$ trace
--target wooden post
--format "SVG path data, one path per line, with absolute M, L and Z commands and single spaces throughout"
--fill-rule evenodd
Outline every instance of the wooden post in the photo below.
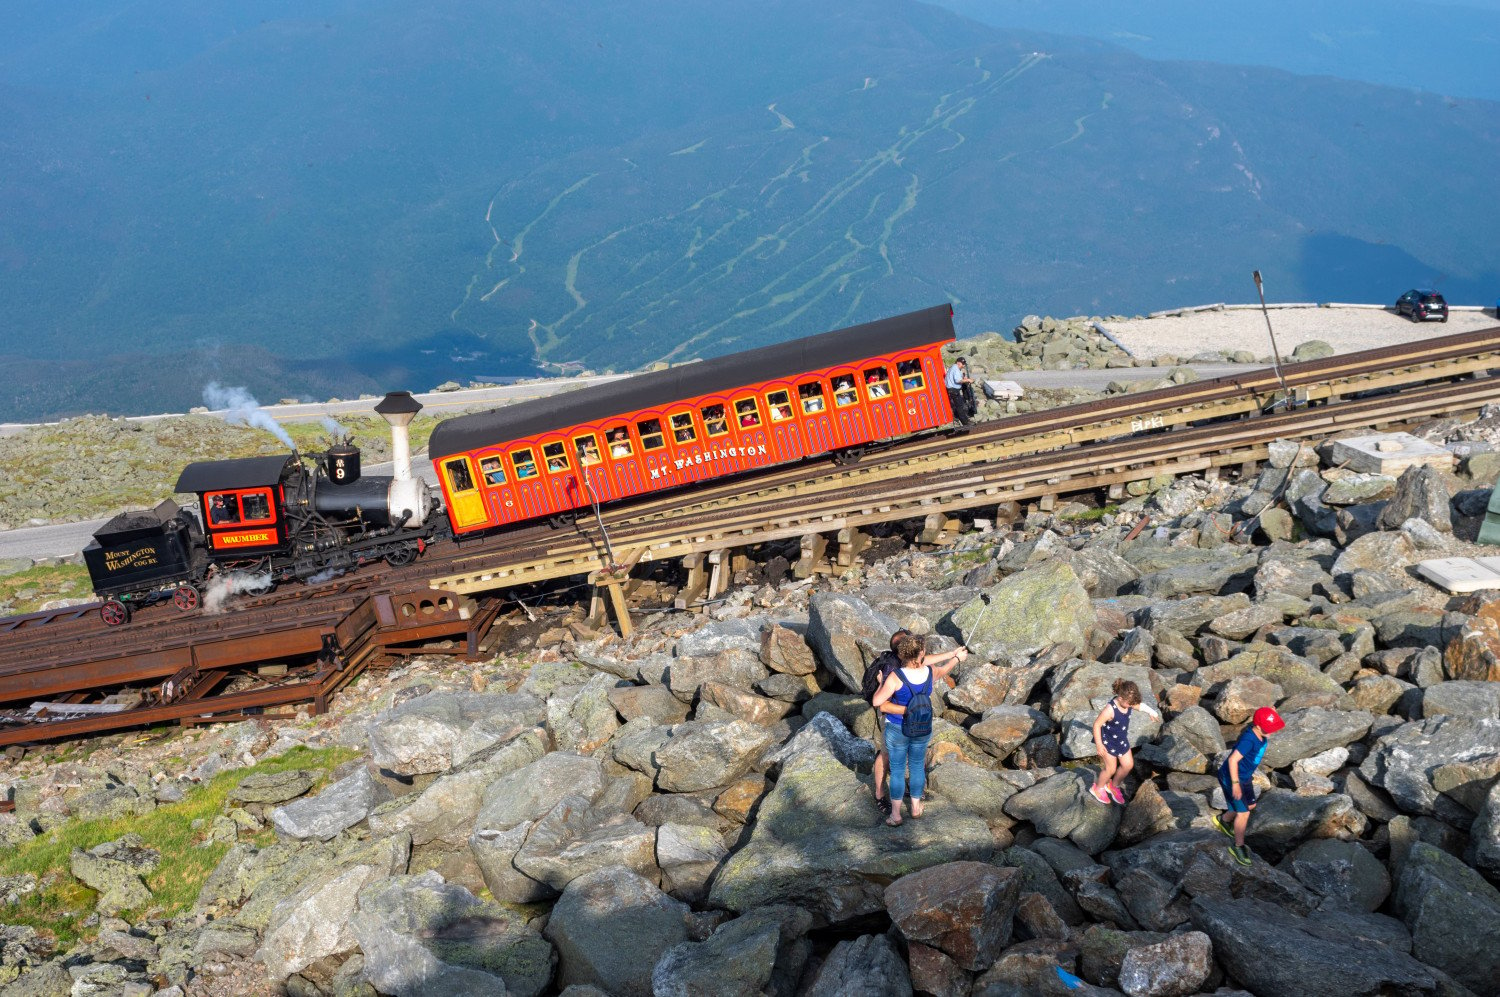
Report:
M 837 537 L 838 549 L 836 564 L 840 567 L 849 567 L 853 565 L 858 556 L 868 545 L 870 541 L 869 535 L 855 527 L 847 527 L 838 531 Z
M 674 607 L 678 609 L 687 609 L 702 599 L 710 578 L 704 566 L 705 555 L 699 552 L 684 556 L 683 563 L 688 575 L 686 583 L 674 601 Z
M 622 638 L 629 638 L 633 633 L 633 628 L 624 594 L 620 582 L 616 579 L 605 583 L 609 599 Z
M 707 560 L 710 567 L 710 575 L 705 596 L 706 601 L 713 601 L 728 588 L 730 579 L 728 550 L 716 550 L 709 552 Z
M 1050 512 L 1055 508 L 1056 502 L 1056 495 L 1052 493 L 1048 493 L 1040 496 L 1037 503 L 1040 510 L 1046 512 Z
M 793 569 L 793 575 L 797 580 L 805 579 L 821 569 L 826 571 L 824 564 L 827 540 L 823 534 L 809 534 L 801 537 L 801 555 Z

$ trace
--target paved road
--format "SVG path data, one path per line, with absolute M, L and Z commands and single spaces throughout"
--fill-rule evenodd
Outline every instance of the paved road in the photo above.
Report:
M 1171 368 L 1157 367 L 1120 368 L 1122 369 L 1043 371 L 1032 370 L 1003 373 L 993 376 L 992 380 L 1012 380 L 1026 388 L 1071 388 L 1101 391 L 1110 383 L 1116 381 L 1124 382 L 1164 378 Z M 1261 364 L 1226 364 L 1189 365 L 1201 378 L 1207 379 L 1230 376 L 1264 368 Z

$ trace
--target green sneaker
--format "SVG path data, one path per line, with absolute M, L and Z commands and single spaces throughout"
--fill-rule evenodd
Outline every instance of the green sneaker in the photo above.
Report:
M 1250 866 L 1253 861 L 1253 855 L 1247 846 L 1243 846 L 1229 845 L 1229 852 L 1236 862 L 1243 866 Z
M 1222 823 L 1217 813 L 1210 816 L 1212 826 L 1219 831 L 1232 839 L 1234 834 L 1231 828 Z

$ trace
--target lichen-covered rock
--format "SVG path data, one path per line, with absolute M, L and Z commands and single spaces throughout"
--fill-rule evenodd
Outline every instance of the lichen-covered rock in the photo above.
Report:
M 1494 992 L 1495 982 L 1500 979 L 1500 951 L 1493 943 L 1500 934 L 1500 891 L 1456 858 L 1425 842 L 1416 842 L 1409 851 L 1398 882 L 1395 905 L 1412 934 L 1412 952 L 1415 957 L 1442 970 L 1477 993 Z
M 366 768 L 360 767 L 351 774 L 328 787 L 314 797 L 302 799 L 278 808 L 272 814 L 272 822 L 279 834 L 298 839 L 315 838 L 326 841 L 367 818 L 374 808 L 392 797 L 389 789 L 374 780 Z
M 546 701 L 546 727 L 557 750 L 583 754 L 591 753 L 608 741 L 610 737 L 621 725 L 609 693 L 620 683 L 616 677 L 608 674 L 597 673 L 572 695 L 555 695 Z
M 1384 865 L 1361 844 L 1329 838 L 1318 838 L 1303 843 L 1283 862 L 1283 867 L 1314 892 L 1334 902 L 1373 912 L 1384 902 L 1391 889 L 1391 878 Z
M 1213 971 L 1212 944 L 1208 936 L 1198 931 L 1186 931 L 1162 941 L 1129 948 L 1122 961 L 1118 974 L 1119 987 L 1130 997 L 1185 997 L 1195 994 Z
M 372 761 L 377 767 L 405 776 L 445 772 L 541 723 L 547 710 L 543 701 L 526 694 L 429 693 L 406 701 L 370 719 L 368 735 Z
M 1005 704 L 990 707 L 984 711 L 980 721 L 968 728 L 969 735 L 992 757 L 1003 760 L 1028 740 L 1051 729 L 1053 725 L 1045 714 L 1029 706 Z
M 1079 649 L 1087 646 L 1096 618 L 1090 597 L 1070 566 L 1060 560 L 1049 560 L 1017 572 L 954 611 L 950 619 L 961 640 L 980 657 L 992 661 L 1004 658 L 1028 656 L 1054 644 L 1068 643 Z
M 668 725 L 681 722 L 687 718 L 688 707 L 669 691 L 666 687 L 658 685 L 633 686 L 622 685 L 609 689 L 608 697 L 618 714 L 628 722 L 640 718 L 645 718 L 656 724 Z
M 538 819 L 553 809 L 564 796 L 578 796 L 591 803 L 603 792 L 605 784 L 604 767 L 599 759 L 561 751 L 545 753 L 506 772 L 497 772 L 485 786 L 473 822 L 474 830 L 506 830 Z
M 720 925 L 709 938 L 701 942 L 683 942 L 667 950 L 652 971 L 653 997 L 698 997 L 709 994 L 727 997 L 757 997 L 763 993 L 791 995 L 812 948 L 806 936 L 814 921 L 807 912 L 791 906 L 763 907 Z
M 885 890 L 884 901 L 893 923 L 909 942 L 922 943 L 941 950 L 965 970 L 978 971 L 988 967 L 1010 941 L 1012 920 L 1020 898 L 1022 872 L 1013 868 L 998 868 L 987 863 L 953 862 L 913 872 L 895 881 Z
M 857 771 L 867 770 L 873 765 L 875 751 L 873 743 L 855 735 L 831 712 L 816 713 L 787 743 L 768 751 L 761 761 L 773 773 L 792 756 L 812 751 L 830 752 L 843 765 Z
M 857 596 L 835 593 L 815 593 L 809 601 L 809 619 L 806 640 L 818 659 L 839 681 L 846 691 L 859 693 L 865 667 L 889 647 L 890 636 L 900 625 L 895 619 L 874 609 Z
M 276 804 L 297 798 L 308 791 L 321 777 L 321 773 L 313 770 L 294 769 L 279 772 L 259 773 L 246 777 L 228 795 L 229 803 L 253 803 Z
M 1010 797 L 1004 804 L 1005 813 L 1017 819 L 1030 821 L 1039 833 L 1059 838 L 1068 838 L 1089 854 L 1097 854 L 1111 844 L 1120 821 L 1120 808 L 1102 805 L 1089 791 L 1093 777 L 1093 773 L 1073 770 L 1064 770 L 1048 777 Z
M 152 894 L 143 881 L 143 877 L 154 871 L 160 862 L 160 853 L 147 847 L 143 839 L 132 833 L 88 850 L 73 848 L 70 858 L 70 869 L 73 875 L 87 886 L 100 894 L 97 904 L 98 909 L 106 914 L 143 907 L 151 901 Z
M 988 820 L 1003 818 L 1005 801 L 1017 791 L 1016 787 L 990 770 L 952 758 L 934 766 L 928 775 L 927 786 L 934 798 Z
M 658 877 L 655 856 L 655 831 L 632 817 L 621 815 L 604 818 L 590 808 L 590 801 L 583 797 L 565 795 L 551 810 L 534 824 L 524 843 L 512 859 L 515 869 L 559 892 L 578 877 L 608 866 L 624 866 L 654 882 Z
M 1450 497 L 1441 476 L 1435 468 L 1427 465 L 1420 465 L 1407 468 L 1397 480 L 1394 493 L 1379 516 L 1378 525 L 1383 530 L 1398 530 L 1406 520 L 1413 518 L 1421 519 L 1442 533 L 1452 533 Z
M 1361 711 L 1330 710 L 1319 707 L 1282 713 L 1287 726 L 1269 738 L 1262 764 L 1271 769 L 1282 769 L 1300 759 L 1307 758 L 1332 748 L 1345 746 L 1361 740 L 1369 731 L 1374 720 L 1373 714 Z
M 1500 880 L 1500 780 L 1497 780 L 1489 789 L 1477 818 L 1471 828 L 1471 850 L 1468 857 L 1470 862 L 1488 874 L 1492 879 Z
M 1442 766 L 1457 762 L 1469 762 L 1500 754 L 1500 720 L 1445 716 L 1403 724 L 1377 740 L 1358 770 L 1366 782 L 1389 793 L 1399 807 L 1411 814 L 1432 814 L 1461 825 L 1472 820 L 1472 813 L 1434 787 L 1433 774 Z
M 799 676 L 813 675 L 817 668 L 817 659 L 802 633 L 778 624 L 764 628 L 760 648 L 760 657 L 763 663 L 775 673 Z
M 671 792 L 693 792 L 727 785 L 749 769 L 774 739 L 773 734 L 763 727 L 738 720 L 706 722 L 689 722 L 674 727 L 670 736 L 654 753 L 657 786 Z
M 838 942 L 820 967 L 803 997 L 909 997 L 914 992 L 908 966 L 885 935 L 865 935 L 856 939 Z

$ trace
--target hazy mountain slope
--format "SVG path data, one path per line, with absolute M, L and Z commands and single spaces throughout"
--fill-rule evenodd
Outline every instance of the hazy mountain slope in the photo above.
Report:
M 1442 276 L 1454 295 L 1486 298 L 1499 267 L 1494 200 L 1479 190 L 1500 145 L 1500 105 L 1453 101 L 1436 114 L 1408 93 L 1238 68 L 1153 63 L 1095 41 L 993 31 L 933 7 L 896 0 L 523 4 L 275 3 L 245 14 L 122 0 L 82 0 L 0 40 L 0 216 L 0 371 L 17 386 L 0 419 L 82 410 L 176 410 L 196 403 L 205 379 L 232 378 L 267 396 L 345 394 L 526 370 L 532 357 L 628 369 L 658 357 L 714 353 L 955 299 L 962 332 L 1007 327 L 1027 312 L 1126 311 L 1248 295 L 1248 270 L 1265 269 L 1280 297 L 1392 297 L 1408 284 Z

